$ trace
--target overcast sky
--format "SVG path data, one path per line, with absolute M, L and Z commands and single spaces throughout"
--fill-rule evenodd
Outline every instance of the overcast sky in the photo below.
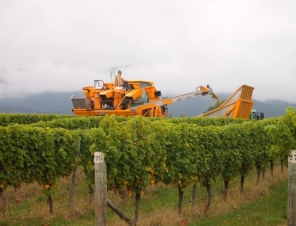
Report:
M 209 84 L 215 92 L 226 92 L 231 93 L 244 84 L 254 87 L 253 97 L 258 100 L 280 99 L 296 103 L 296 0 L 184 0 L 180 1 L 166 0 L 149 0 L 145 1 L 133 0 L 49 0 L 0 0 L 0 98 L 27 93 L 38 93 L 46 91 L 74 91 L 93 84 L 94 78 L 110 82 L 110 71 L 121 69 L 126 80 L 145 80 L 154 81 L 156 88 L 164 93 L 181 94 L 194 91 L 197 86 Z

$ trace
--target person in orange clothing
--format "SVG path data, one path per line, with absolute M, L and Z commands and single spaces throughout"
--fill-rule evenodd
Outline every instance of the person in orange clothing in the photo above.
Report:
M 125 83 L 125 80 L 121 77 L 122 73 L 120 70 L 119 70 L 116 76 L 115 75 L 114 83 L 115 87 L 121 87 L 124 81 Z

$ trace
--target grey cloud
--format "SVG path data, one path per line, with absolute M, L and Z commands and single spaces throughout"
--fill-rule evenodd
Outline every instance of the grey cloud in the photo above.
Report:
M 296 84 L 295 72 L 296 32 L 296 1 L 277 2 L 252 0 L 241 2 L 234 0 L 226 1 L 182 1 L 178 2 L 165 0 L 138 1 L 132 0 L 122 1 L 118 0 L 82 2 L 77 0 L 69 1 L 39 1 L 37 5 L 33 0 L 24 1 L 16 0 L 11 3 L 1 3 L 0 12 L 0 69 L 0 78 L 8 84 L 5 93 L 55 91 L 64 91 L 77 90 L 92 83 L 93 79 L 109 80 L 111 70 L 122 70 L 126 79 L 140 79 L 154 81 L 156 86 L 164 92 L 178 94 L 193 91 L 196 86 L 210 84 L 216 92 L 232 92 L 244 83 L 255 87 L 254 97 L 261 99 L 281 99 L 295 102 L 294 84 Z M 284 89 L 279 89 L 279 83 L 283 84 Z
M 5 84 L 3 85 L 7 84 L 7 81 L 5 79 L 1 78 L 0 79 L 0 84 Z

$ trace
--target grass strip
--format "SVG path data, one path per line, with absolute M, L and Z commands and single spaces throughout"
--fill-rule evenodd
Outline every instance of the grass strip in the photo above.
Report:
M 241 206 L 237 209 L 225 215 L 206 217 L 200 217 L 193 222 L 189 223 L 188 226 L 203 226 L 201 225 L 207 226 L 209 225 L 214 226 L 218 226 L 222 225 L 233 226 L 244 225 L 242 226 L 255 225 L 265 225 L 272 226 L 287 225 L 287 201 L 288 181 L 281 181 L 275 185 L 272 191 L 267 195 L 262 197 L 251 203 L 245 204 Z

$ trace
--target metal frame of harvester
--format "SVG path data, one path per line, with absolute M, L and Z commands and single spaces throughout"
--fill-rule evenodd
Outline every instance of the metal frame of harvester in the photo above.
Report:
M 205 86 L 198 86 L 195 91 L 188 93 L 167 98 L 162 98 L 161 91 L 156 89 L 152 81 L 134 80 L 125 81 L 122 86 L 117 87 L 112 83 L 107 83 L 102 80 L 94 80 L 94 85 L 83 87 L 84 97 L 78 98 L 72 94 L 71 98 L 73 106 L 72 112 L 76 115 L 93 116 L 100 116 L 114 114 L 120 116 L 133 116 L 137 115 L 149 117 L 166 117 L 168 113 L 167 105 L 176 102 L 205 95 L 210 94 L 215 98 L 217 98 L 212 89 L 209 85 Z M 253 87 L 245 85 L 243 85 L 238 89 L 218 108 L 212 111 L 199 115 L 205 117 L 218 117 L 241 118 L 249 118 L 252 110 L 253 103 L 252 99 Z

